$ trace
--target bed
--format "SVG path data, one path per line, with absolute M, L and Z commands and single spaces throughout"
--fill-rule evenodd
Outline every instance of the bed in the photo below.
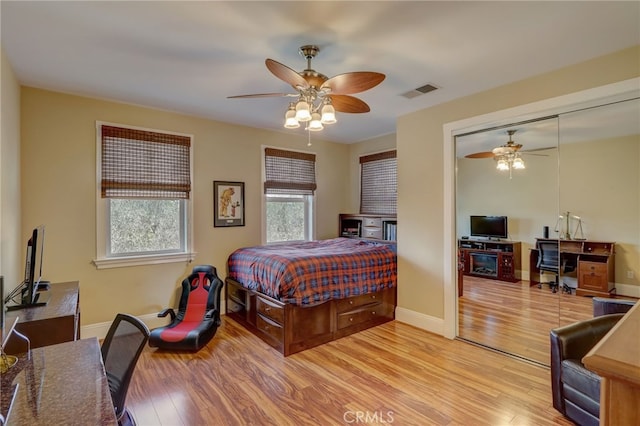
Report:
M 344 238 L 240 248 L 228 257 L 225 292 L 227 316 L 237 321 L 285 356 L 337 339 L 392 320 L 395 316 L 397 277 L 397 259 L 395 242 L 390 242 Z

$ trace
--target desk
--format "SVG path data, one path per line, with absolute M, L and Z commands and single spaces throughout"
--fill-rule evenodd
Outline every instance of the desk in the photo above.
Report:
M 577 276 L 576 295 L 606 297 L 615 292 L 615 243 L 585 240 L 560 240 L 559 244 L 560 258 L 560 273 L 563 274 L 563 264 L 568 264 L 575 268 Z M 538 255 L 538 248 L 531 249 L 529 258 L 530 282 L 532 286 L 540 282 L 540 272 L 537 267 Z M 539 241 L 559 241 L 556 239 L 536 239 L 536 248 Z
M 103 425 L 117 425 L 115 414 L 101 355 L 99 343 L 96 337 L 33 349 L 29 358 L 25 352 L 19 356 L 18 363 L 0 378 L 1 393 L 0 398 L 3 416 L 5 415 L 15 389 L 15 395 L 8 417 L 7 425 L 45 425 L 70 424 Z
M 585 366 L 601 376 L 600 419 L 600 425 L 640 425 L 640 407 L 638 403 L 640 399 L 640 343 L 638 343 L 638 337 L 640 330 L 640 303 L 636 303 L 627 313 L 583 359 Z
M 19 322 L 14 326 L 17 331 L 29 338 L 32 348 L 40 347 L 79 339 L 80 335 L 79 282 L 54 283 L 50 285 L 50 298 L 46 306 L 37 306 L 6 312 L 6 321 L 9 325 L 17 317 Z M 15 348 L 14 341 L 10 340 L 5 348 L 8 353 L 17 353 L 23 351 Z

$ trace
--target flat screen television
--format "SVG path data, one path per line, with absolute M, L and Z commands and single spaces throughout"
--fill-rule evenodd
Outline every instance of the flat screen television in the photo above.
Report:
M 507 239 L 508 235 L 507 216 L 470 216 L 470 235 L 474 237 L 479 237 L 493 239 Z
M 34 229 L 27 243 L 25 266 L 25 276 L 23 282 L 16 287 L 5 299 L 6 307 L 7 310 L 13 310 L 33 306 L 39 306 L 46 305 L 50 294 L 42 291 L 48 288 L 49 283 L 42 280 L 42 266 L 44 250 L 44 226 L 40 225 Z M 9 304 L 12 302 L 16 304 Z

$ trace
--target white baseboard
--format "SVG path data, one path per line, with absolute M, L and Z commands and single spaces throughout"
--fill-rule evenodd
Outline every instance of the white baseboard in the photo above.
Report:
M 616 294 L 619 295 L 637 298 L 640 298 L 640 286 L 625 284 L 616 284 L 615 286 L 616 290 Z
M 396 307 L 395 316 L 396 320 L 439 335 L 444 335 L 444 320 L 439 318 L 434 317 L 413 311 L 400 307 Z
M 92 324 L 81 327 L 81 338 L 87 338 L 96 337 L 100 340 L 105 338 L 110 326 L 113 323 L 111 321 Z M 156 313 L 136 316 L 146 324 L 149 329 L 151 329 L 166 325 L 169 317 L 163 318 L 158 318 Z

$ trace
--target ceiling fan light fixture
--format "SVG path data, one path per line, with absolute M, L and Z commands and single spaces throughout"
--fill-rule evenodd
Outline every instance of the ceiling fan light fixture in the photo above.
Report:
M 323 105 L 321 112 L 322 114 L 321 119 L 321 123 L 324 124 L 332 124 L 337 122 L 335 111 L 333 104 L 332 106 L 329 100 L 328 102 Z
M 288 110 L 286 111 L 285 116 L 285 120 L 284 127 L 288 129 L 293 129 L 301 127 L 298 121 L 295 117 L 296 113 L 295 106 L 293 103 L 291 103 Z
M 311 114 L 311 121 L 309 122 L 308 129 L 310 131 L 319 131 L 323 129 L 324 128 L 322 123 L 321 122 L 321 115 L 317 112 L 315 112 Z
M 515 169 L 525 169 L 525 164 L 523 160 L 518 156 L 516 156 L 513 161 L 512 166 Z
M 506 171 L 510 168 L 508 163 L 506 159 L 504 158 L 500 158 L 497 160 L 497 164 L 496 168 L 501 171 Z
M 301 99 L 297 103 L 295 107 L 295 119 L 299 122 L 306 122 L 312 119 L 309 105 L 306 101 Z

